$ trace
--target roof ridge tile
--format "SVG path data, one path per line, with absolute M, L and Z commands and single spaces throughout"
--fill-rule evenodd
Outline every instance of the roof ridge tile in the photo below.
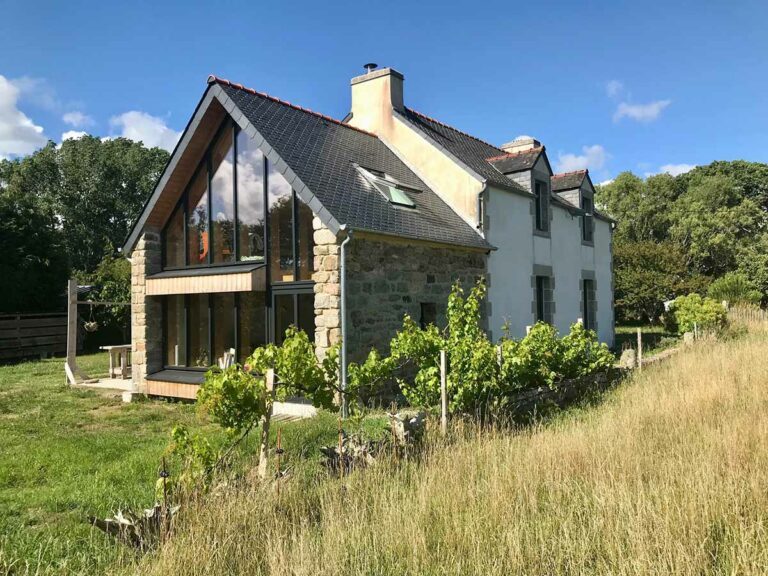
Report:
M 545 151 L 545 146 L 536 147 L 516 152 L 506 152 L 500 155 L 492 157 L 485 159 L 489 162 L 492 162 L 508 158 L 516 157 L 533 153 L 533 152 L 538 153 Z
M 445 123 L 427 115 L 417 111 L 411 108 L 406 108 L 406 110 L 420 117 L 454 131 L 465 136 L 475 140 L 483 144 L 501 151 L 502 149 L 490 143 L 470 134 Z
M 551 178 L 560 178 L 572 175 L 579 174 L 584 174 L 588 173 L 588 169 L 581 169 L 583 170 L 579 170 L 561 173 L 555 174 L 552 175 Z

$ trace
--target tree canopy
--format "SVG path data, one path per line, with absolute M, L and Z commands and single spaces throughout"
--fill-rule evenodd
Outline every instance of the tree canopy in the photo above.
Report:
M 622 173 L 610 184 L 598 187 L 596 198 L 598 206 L 619 221 L 614 239 L 616 287 L 615 301 L 618 320 L 653 321 L 658 319 L 664 301 L 693 292 L 704 294 L 709 284 L 729 273 L 738 273 L 766 299 L 768 292 L 768 230 L 768 165 L 743 161 L 726 162 L 718 161 L 676 177 L 666 174 L 651 176 L 644 180 L 629 172 Z
M 90 136 L 66 140 L 59 146 L 52 142 L 30 156 L 13 160 L 0 160 L 0 244 L 4 250 L 0 265 L 0 281 L 8 297 L 0 305 L 0 312 L 31 312 L 58 309 L 68 275 L 73 274 L 84 280 L 96 275 L 102 261 L 112 259 L 153 188 L 169 157 L 167 151 L 157 148 L 147 148 L 141 143 L 122 138 L 103 140 Z M 128 283 L 127 267 L 122 265 L 123 283 Z

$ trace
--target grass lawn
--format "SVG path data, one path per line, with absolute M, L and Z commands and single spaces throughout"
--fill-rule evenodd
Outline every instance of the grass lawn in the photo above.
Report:
M 216 427 L 199 422 L 192 404 L 157 400 L 123 404 L 120 398 L 92 390 L 72 389 L 66 386 L 62 359 L 53 359 L 0 367 L 0 555 L 0 573 L 102 573 L 129 552 L 86 523 L 88 515 L 107 516 L 125 506 L 148 507 L 154 503 L 154 487 L 171 428 L 178 423 L 187 423 L 192 430 L 206 428 L 214 434 Z M 275 424 L 273 432 L 281 427 L 287 462 L 302 454 L 316 457 L 318 444 L 335 443 L 337 424 L 336 415 L 323 412 L 319 418 L 300 422 Z M 89 375 L 107 373 L 107 358 L 104 353 L 79 358 L 81 365 Z M 255 447 L 255 437 L 249 441 Z

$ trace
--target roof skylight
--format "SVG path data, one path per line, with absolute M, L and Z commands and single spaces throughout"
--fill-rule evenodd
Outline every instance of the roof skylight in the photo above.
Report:
M 411 208 L 415 208 L 415 203 L 409 196 L 407 191 L 419 192 L 419 191 L 403 185 L 394 178 L 387 174 L 377 170 L 367 169 L 357 165 L 358 169 L 368 182 L 372 185 L 392 204 Z

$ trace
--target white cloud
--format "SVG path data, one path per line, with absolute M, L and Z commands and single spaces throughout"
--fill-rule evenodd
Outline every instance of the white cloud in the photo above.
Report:
M 180 137 L 180 133 L 168 127 L 163 119 L 156 117 L 140 111 L 130 111 L 110 118 L 110 125 L 121 130 L 120 136 L 137 141 L 142 141 L 146 147 L 159 147 L 171 151 Z
M 624 87 L 623 82 L 616 80 L 612 80 L 606 83 L 606 92 L 608 96 L 612 98 L 616 97 L 623 91 Z
M 603 168 L 610 155 L 605 150 L 602 145 L 582 146 L 582 154 L 579 155 L 570 153 L 566 154 L 558 153 L 557 173 L 569 172 L 586 169 L 595 170 L 599 170 Z
M 75 128 L 91 126 L 95 124 L 93 118 L 79 111 L 72 111 L 64 114 L 62 117 L 63 122 Z
M 613 183 L 614 179 L 608 179 L 598 183 L 599 186 L 605 186 L 610 184 Z
M 10 81 L 19 91 L 20 94 L 26 102 L 43 109 L 52 112 L 57 112 L 61 109 L 62 105 L 57 96 L 55 91 L 45 79 L 25 76 Z
M 644 174 L 645 178 L 659 174 L 666 173 L 671 175 L 676 176 L 687 173 L 697 166 L 694 164 L 688 164 L 682 163 L 680 164 L 667 164 L 660 167 L 658 171 L 654 172 L 645 172 Z
M 82 131 L 70 130 L 72 131 L 67 131 L 63 133 L 61 138 L 61 142 L 68 139 L 79 139 L 88 134 L 86 132 Z
M 682 163 L 680 164 L 668 164 L 661 166 L 660 171 L 663 173 L 667 173 L 673 176 L 677 176 L 686 173 L 690 171 L 697 166 L 693 164 L 688 164 Z
M 641 122 L 650 122 L 656 120 L 664 109 L 671 105 L 671 100 L 659 100 L 645 104 L 631 104 L 627 102 L 621 102 L 618 107 L 613 117 L 614 122 L 618 122 L 625 117 Z
M 47 143 L 47 139 L 43 133 L 43 128 L 35 124 L 32 120 L 19 110 L 17 104 L 22 90 L 16 85 L 16 81 L 10 80 L 0 74 L 0 157 L 7 157 L 30 154 Z

